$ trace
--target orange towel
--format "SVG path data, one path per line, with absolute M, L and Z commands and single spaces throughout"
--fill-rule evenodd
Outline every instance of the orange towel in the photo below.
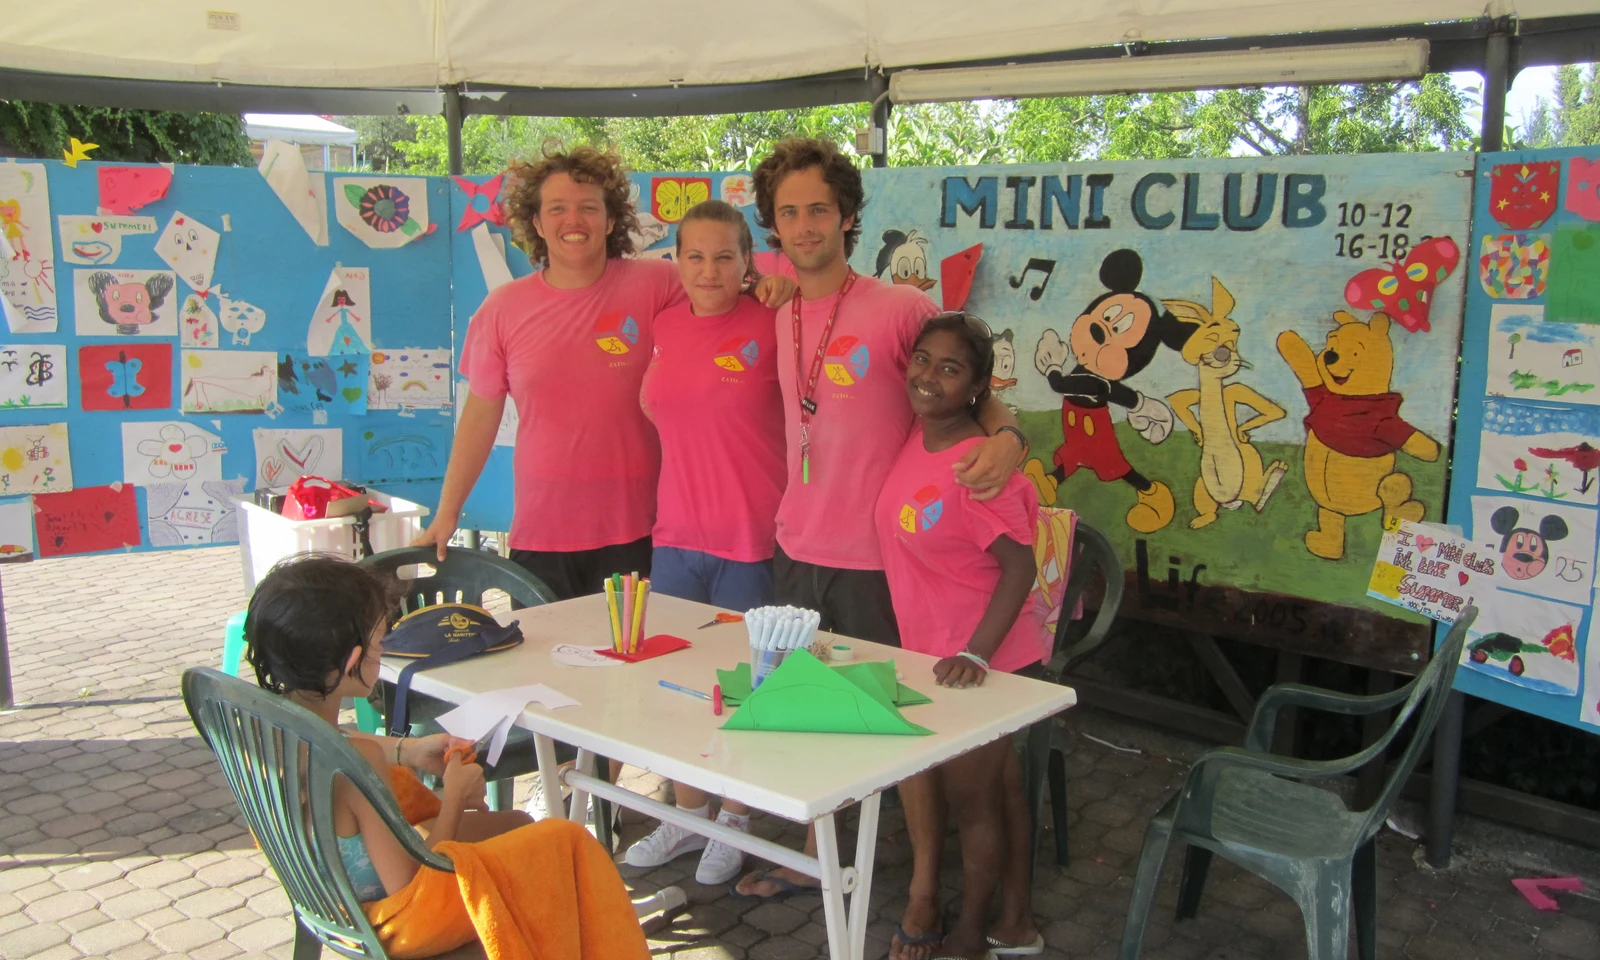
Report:
M 600 844 L 577 822 L 551 818 L 478 843 L 442 842 L 435 849 L 455 862 L 454 875 L 423 867 L 405 889 L 363 907 L 389 955 L 400 960 L 433 956 L 481 939 L 490 960 L 648 960 L 649 949 L 617 869 Z M 409 821 L 416 823 L 437 815 L 440 801 L 405 767 L 391 768 L 394 791 Z

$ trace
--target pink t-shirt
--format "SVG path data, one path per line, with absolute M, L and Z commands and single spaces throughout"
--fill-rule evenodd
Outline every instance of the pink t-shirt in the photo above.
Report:
M 675 266 L 667 261 L 612 259 L 599 282 L 574 290 L 551 288 L 540 271 L 492 290 L 470 322 L 459 366 L 474 395 L 492 400 L 511 396 L 519 416 L 514 454 L 514 511 L 509 546 L 523 550 L 576 551 L 635 541 L 652 532 L 660 457 L 656 432 L 639 407 L 639 390 L 652 348 L 652 317 L 684 297 Z
M 750 297 L 741 297 L 730 314 L 696 317 L 688 303 L 673 305 L 654 319 L 654 353 L 644 383 L 641 400 L 661 439 L 661 466 L 653 544 L 702 552 L 743 563 L 767 560 L 773 555 L 776 512 L 785 484 L 781 399 L 776 362 L 773 312 Z
M 791 305 L 777 309 L 777 371 L 783 391 L 788 483 L 777 517 L 777 541 L 792 559 L 833 568 L 876 570 L 884 567 L 871 517 L 876 496 L 915 419 L 907 400 L 905 377 L 910 354 L 927 318 L 938 312 L 938 307 L 915 287 L 889 284 L 859 275 L 839 309 L 813 399 L 818 406 L 810 425 L 810 481 L 803 483 L 800 450 L 800 398 L 827 321 L 839 298 L 837 294 L 803 304 L 798 378 Z M 764 273 L 793 273 L 759 257 L 757 262 Z
M 1026 546 L 1034 543 L 1038 512 L 1037 495 L 1030 481 L 1015 473 L 997 497 L 980 503 L 954 479 L 952 465 L 983 439 L 975 437 L 933 454 L 925 450 L 922 429 L 916 428 L 892 465 L 877 501 L 874 520 L 903 647 L 938 657 L 951 656 L 966 648 L 1000 580 L 1000 565 L 988 548 L 1002 534 Z M 1045 627 L 1042 606 L 1025 602 L 1015 623 L 988 662 L 995 671 L 1010 672 L 1049 656 L 1053 638 Z

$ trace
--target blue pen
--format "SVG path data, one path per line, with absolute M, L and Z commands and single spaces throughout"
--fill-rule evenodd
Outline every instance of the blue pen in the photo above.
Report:
M 665 680 L 658 681 L 660 686 L 705 700 L 709 702 L 713 698 L 706 694 Z

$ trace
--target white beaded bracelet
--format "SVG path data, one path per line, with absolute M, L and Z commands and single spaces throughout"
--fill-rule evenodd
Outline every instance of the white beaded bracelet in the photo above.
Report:
M 988 662 L 982 657 L 970 651 L 963 650 L 958 653 L 957 656 L 963 657 L 977 664 L 987 672 L 990 670 Z

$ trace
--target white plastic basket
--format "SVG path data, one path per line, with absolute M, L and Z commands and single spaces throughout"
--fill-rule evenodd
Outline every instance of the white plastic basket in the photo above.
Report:
M 247 496 L 235 498 L 243 521 L 240 525 L 240 555 L 246 593 L 252 592 L 256 583 L 279 561 L 287 557 L 306 552 L 327 553 L 356 560 L 361 558 L 361 545 L 355 531 L 355 517 L 300 521 L 291 520 L 258 506 Z M 427 507 L 396 497 L 389 496 L 369 488 L 368 496 L 389 508 L 386 512 L 373 514 L 369 525 L 368 538 L 375 553 L 408 546 L 422 532 L 424 519 L 430 512 Z

